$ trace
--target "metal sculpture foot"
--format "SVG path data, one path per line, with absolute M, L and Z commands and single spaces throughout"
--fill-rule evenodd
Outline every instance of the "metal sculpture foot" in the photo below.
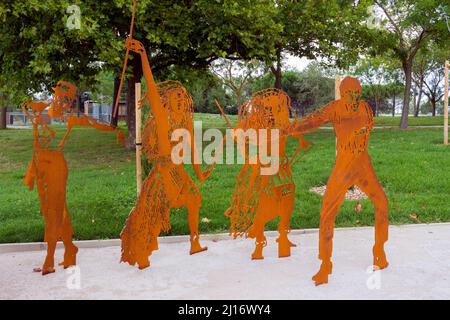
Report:
M 72 247 L 74 248 L 68 249 L 67 248 L 64 254 L 64 259 L 63 261 L 59 263 L 59 266 L 63 266 L 65 270 L 66 269 L 72 266 L 75 266 L 76 264 L 76 256 L 78 252 L 78 248 L 74 246 Z
M 297 246 L 288 240 L 287 236 L 281 236 L 276 240 L 278 244 L 278 250 L 279 258 L 290 257 L 291 255 L 291 247 L 295 247 Z
M 209 248 L 207 247 L 202 247 L 200 244 L 198 240 L 197 241 L 191 242 L 191 244 L 190 255 L 191 255 L 205 251 Z
M 316 286 L 328 283 L 328 277 L 332 272 L 332 264 L 331 262 L 327 262 L 327 263 L 322 262 L 322 264 L 319 271 L 312 278 L 312 279 L 315 283 Z
M 55 268 L 53 267 L 43 267 L 42 270 L 42 275 L 44 276 L 48 274 L 54 273 L 55 272 Z
M 374 269 L 378 268 L 378 270 L 381 270 L 387 268 L 389 264 L 386 258 L 386 256 L 384 252 L 380 252 L 382 253 L 378 253 L 374 254 L 374 257 L 373 264 L 375 268 Z M 375 269 L 374 271 L 376 271 Z
M 251 256 L 252 260 L 260 260 L 264 259 L 264 257 L 262 253 L 263 252 L 264 244 L 265 243 L 257 243 L 254 251 Z

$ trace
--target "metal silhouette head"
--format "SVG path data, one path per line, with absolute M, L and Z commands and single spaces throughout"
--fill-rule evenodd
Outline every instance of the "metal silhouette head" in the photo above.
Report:
M 358 108 L 361 97 L 362 89 L 359 80 L 355 78 L 351 77 L 345 77 L 341 83 L 340 88 L 341 99 L 347 102 L 352 105 L 354 110 Z
M 77 89 L 75 86 L 68 82 L 63 81 L 59 81 L 56 87 L 52 88 L 54 92 L 53 96 L 53 100 L 49 109 L 49 116 L 57 118 L 62 117 L 66 111 L 70 109 L 73 103 L 76 99 L 76 95 Z

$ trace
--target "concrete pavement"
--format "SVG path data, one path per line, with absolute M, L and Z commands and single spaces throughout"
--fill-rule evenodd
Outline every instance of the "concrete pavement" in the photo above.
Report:
M 0 254 L 0 299 L 6 299 L 450 299 L 450 224 L 390 226 L 390 239 L 385 249 L 390 265 L 386 270 L 371 272 L 373 236 L 373 228 L 336 229 L 334 241 L 333 273 L 328 284 L 316 287 L 310 278 L 319 268 L 317 244 L 318 240 L 317 230 L 295 231 L 290 235 L 291 240 L 299 246 L 293 249 L 291 258 L 278 259 L 274 233 L 270 233 L 265 251 L 265 260 L 251 262 L 250 255 L 253 249 L 253 241 L 249 239 L 228 240 L 223 236 L 204 236 L 203 245 L 210 247 L 207 252 L 189 256 L 189 245 L 185 237 L 166 238 L 160 242 L 160 250 L 151 256 L 151 267 L 142 271 L 128 265 L 119 263 L 120 251 L 116 241 L 107 242 L 108 247 L 89 245 L 85 248 L 81 248 L 78 257 L 78 269 L 65 270 L 58 267 L 56 273 L 44 277 L 32 271 L 33 267 L 40 266 L 45 256 L 45 251 L 23 251 L 24 246 L 18 248 L 23 252 L 15 252 L 9 247 Z M 62 250 L 58 248 L 56 258 L 58 262 L 62 257 Z

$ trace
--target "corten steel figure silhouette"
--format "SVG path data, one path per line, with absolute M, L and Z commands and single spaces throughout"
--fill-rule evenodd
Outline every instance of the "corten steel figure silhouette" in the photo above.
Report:
M 46 258 L 42 268 L 43 275 L 54 272 L 54 254 L 56 246 L 58 240 L 62 240 L 65 248 L 64 261 L 59 264 L 66 268 L 76 264 L 77 247 L 72 243 L 72 227 L 66 201 L 66 187 L 68 175 L 68 168 L 63 153 L 63 148 L 73 126 L 90 126 L 101 131 L 116 131 L 118 140 L 124 139 L 121 131 L 108 125 L 100 124 L 94 119 L 84 115 L 76 118 L 72 105 L 76 99 L 76 87 L 67 82 L 60 81 L 54 89 L 53 101 L 49 104 L 41 102 L 27 101 L 21 106 L 23 110 L 33 124 L 34 142 L 33 156 L 24 180 L 31 191 L 36 183 L 41 205 L 41 210 L 45 224 L 45 240 L 48 245 Z M 47 125 L 43 113 L 48 108 L 48 117 L 67 123 L 67 131 L 58 145 L 53 143 L 56 135 L 55 131 Z
M 279 257 L 290 257 L 290 248 L 296 246 L 289 241 L 288 236 L 295 195 L 295 188 L 290 167 L 301 149 L 309 149 L 310 145 L 301 135 L 294 135 L 299 141 L 299 148 L 290 160 L 285 153 L 287 136 L 279 136 L 279 150 L 269 150 L 270 156 L 277 156 L 279 160 L 279 171 L 272 175 L 262 175 L 260 169 L 264 166 L 261 162 L 259 157 L 251 163 L 248 152 L 245 153 L 246 161 L 237 178 L 230 206 L 225 214 L 230 220 L 233 237 L 244 236 L 256 239 L 256 247 L 252 255 L 252 259 L 263 259 L 263 248 L 267 245 L 264 230 L 266 223 L 280 216 L 280 221 L 278 226 L 279 236 L 277 240 Z M 250 101 L 242 106 L 239 112 L 238 125 L 235 129 L 251 130 L 268 129 L 267 141 L 258 141 L 258 148 L 263 144 L 271 145 L 271 138 L 270 129 L 277 129 L 281 131 L 287 129 L 290 123 L 289 117 L 291 109 L 291 102 L 289 96 L 281 90 L 273 89 L 267 89 L 255 94 Z M 248 142 L 244 148 L 249 148 Z M 244 152 L 242 146 L 237 146 Z
M 146 156 L 153 164 L 152 170 L 144 182 L 142 189 L 135 206 L 130 213 L 125 226 L 121 234 L 122 246 L 122 254 L 121 261 L 133 265 L 137 263 L 140 269 L 144 269 L 150 265 L 148 258 L 154 250 L 158 249 L 157 238 L 161 231 L 168 231 L 170 227 L 170 209 L 183 206 L 187 208 L 191 245 L 190 254 L 195 254 L 208 249 L 200 245 L 198 227 L 201 202 L 201 195 L 197 186 L 185 170 L 183 164 L 174 164 L 171 159 L 171 149 L 177 143 L 171 143 L 170 136 L 175 129 L 187 129 L 193 138 L 192 100 L 187 92 L 178 82 L 170 81 L 157 85 L 154 80 L 147 54 L 142 43 L 129 37 L 126 42 L 127 49 L 139 54 L 141 58 L 144 76 L 148 90 L 141 104 L 146 100 L 150 103 L 150 112 L 146 120 L 143 135 L 143 149 Z M 202 173 L 200 165 L 194 163 L 193 165 L 196 176 L 202 182 L 209 176 L 210 170 Z M 191 156 L 195 155 L 195 143 L 191 143 Z
M 373 112 L 366 102 L 361 101 L 361 87 L 358 80 L 347 76 L 342 82 L 340 86 L 341 99 L 330 103 L 318 111 L 303 119 L 294 122 L 288 132 L 293 133 L 306 133 L 328 122 L 332 122 L 337 140 L 337 154 L 335 164 L 328 182 L 322 205 L 320 224 L 319 257 L 322 261 L 320 270 L 313 278 L 317 286 L 328 282 L 328 277 L 332 272 L 332 243 L 335 218 L 347 191 L 353 185 L 357 185 L 373 202 L 375 209 L 375 244 L 373 248 L 374 266 L 380 269 L 386 268 L 388 264 L 383 246 L 388 239 L 388 201 L 383 189 L 377 178 L 367 149 L 368 145 L 370 132 L 373 127 Z

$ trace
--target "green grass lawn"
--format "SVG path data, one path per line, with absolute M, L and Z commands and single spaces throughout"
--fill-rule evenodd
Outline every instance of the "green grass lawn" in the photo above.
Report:
M 443 126 L 444 122 L 444 116 L 437 116 L 433 117 L 429 116 L 424 116 L 414 117 L 410 116 L 408 122 L 408 126 Z M 400 122 L 400 117 L 394 117 L 385 116 L 381 117 L 375 117 L 375 126 L 399 126 Z
M 433 117 L 425 116 L 414 117 L 410 116 L 408 121 L 409 127 L 420 126 L 443 126 L 444 122 L 444 116 L 437 116 Z M 219 114 L 200 114 L 196 113 L 194 119 L 202 122 L 205 127 L 215 127 L 224 128 L 228 125 Z M 375 126 L 399 127 L 400 121 L 400 117 L 383 116 L 381 117 L 375 117 Z M 227 115 L 227 117 L 233 125 L 237 122 L 237 115 Z
M 369 148 L 373 163 L 389 198 L 390 208 L 390 220 L 392 224 L 440 222 L 450 221 L 450 148 L 442 146 L 442 129 L 429 128 L 417 130 L 382 129 L 373 131 Z M 66 144 L 65 153 L 69 166 L 69 175 L 67 193 L 68 206 L 72 217 L 76 239 L 94 239 L 117 238 L 128 214 L 135 201 L 135 167 L 134 152 L 117 145 L 113 135 L 87 128 L 74 129 Z M 0 130 L 0 243 L 15 242 L 42 241 L 44 229 L 36 190 L 31 193 L 22 183 L 32 152 L 32 130 Z M 291 224 L 292 228 L 318 228 L 321 197 L 308 191 L 311 187 L 325 184 L 334 161 L 334 136 L 331 130 L 319 130 L 306 136 L 317 145 L 293 168 L 297 191 L 295 207 Z M 209 218 L 209 223 L 200 222 L 201 233 L 228 231 L 228 221 L 223 214 L 228 206 L 240 165 L 218 165 L 202 188 L 203 200 L 200 216 Z M 373 224 L 373 208 L 368 200 L 363 200 L 363 211 L 357 214 L 354 210 L 355 202 L 346 200 L 336 221 L 336 226 L 360 226 Z M 171 234 L 188 234 L 188 229 L 185 209 L 173 210 L 171 218 L 172 226 Z M 196 119 L 204 120 L 204 128 L 211 127 L 225 128 L 224 122 L 216 115 L 196 115 Z M 296 146 L 293 140 L 288 145 L 288 153 L 292 154 Z M 276 229 L 276 220 L 267 226 L 271 229 Z M 236 117 L 230 116 L 230 120 L 235 123 Z M 410 218 L 415 213 L 418 219 Z

